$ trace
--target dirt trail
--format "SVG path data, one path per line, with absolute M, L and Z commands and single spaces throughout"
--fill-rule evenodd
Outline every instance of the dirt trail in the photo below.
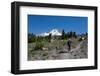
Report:
M 71 52 L 75 51 L 74 52 L 78 50 L 79 50 L 81 45 L 84 41 L 83 41 L 79 43 L 76 48 L 72 49 L 69 53 L 67 49 L 67 52 L 63 53 L 59 53 L 56 58 L 59 59 L 71 59 L 75 58 L 75 56 L 71 54 L 74 54 Z
M 84 41 L 83 41 L 79 43 L 76 48 L 75 48 L 70 51 L 74 51 L 79 49 L 81 45 Z

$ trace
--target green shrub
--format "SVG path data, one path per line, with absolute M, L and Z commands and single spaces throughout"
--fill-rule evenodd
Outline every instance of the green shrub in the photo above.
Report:
M 34 48 L 34 50 L 42 50 L 42 49 L 44 45 L 41 43 L 37 42 Z
M 34 38 L 30 38 L 29 40 L 28 38 L 28 43 L 32 43 L 36 41 L 36 39 Z
M 82 41 L 82 37 L 81 39 L 80 37 L 78 41 Z
M 80 49 L 83 49 L 84 47 L 85 46 L 81 46 Z
M 43 56 L 47 56 L 48 54 L 49 53 L 44 53 Z

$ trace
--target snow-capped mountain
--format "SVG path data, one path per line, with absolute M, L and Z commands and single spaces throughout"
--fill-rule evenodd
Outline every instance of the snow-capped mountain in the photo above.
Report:
M 60 32 L 56 29 L 54 29 L 49 32 L 42 33 L 37 36 L 48 36 L 50 34 L 53 36 L 61 36 L 62 35 L 61 32 Z
M 56 35 L 57 36 L 61 36 L 61 33 L 56 29 L 51 30 L 49 33 L 53 35 L 52 36 Z

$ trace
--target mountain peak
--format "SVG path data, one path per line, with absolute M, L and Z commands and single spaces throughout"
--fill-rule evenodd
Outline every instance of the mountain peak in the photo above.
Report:
M 41 36 L 48 36 L 50 34 L 53 36 L 61 36 L 62 35 L 59 31 L 58 29 L 52 29 L 51 31 L 47 33 L 48 32 L 45 32 L 38 35 Z
M 48 33 L 52 34 L 52 36 L 56 35 L 59 36 L 62 34 L 57 30 L 59 29 L 54 29 L 52 30 Z

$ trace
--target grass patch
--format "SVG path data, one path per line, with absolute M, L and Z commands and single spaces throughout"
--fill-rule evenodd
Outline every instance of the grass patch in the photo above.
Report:
M 85 46 L 80 46 L 80 49 L 83 49 L 84 47 Z

